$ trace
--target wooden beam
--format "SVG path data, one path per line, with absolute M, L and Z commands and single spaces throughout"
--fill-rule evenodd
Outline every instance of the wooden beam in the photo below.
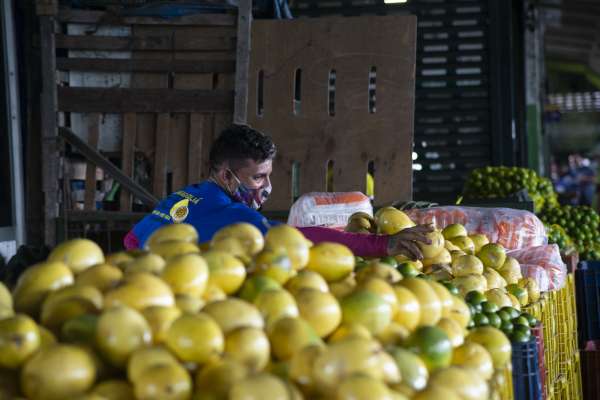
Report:
M 233 26 L 236 22 L 236 16 L 232 14 L 200 14 L 180 17 L 166 20 L 161 18 L 145 17 L 126 17 L 103 11 L 78 10 L 67 8 L 60 8 L 58 18 L 60 22 L 105 25 L 179 25 L 202 26 Z
M 36 14 L 39 16 L 55 16 L 58 11 L 58 0 L 36 0 Z
M 224 112 L 233 110 L 233 92 L 221 90 L 188 90 L 166 89 L 127 89 L 58 87 L 58 110 L 68 112 L 99 112 L 110 113 L 139 112 L 155 112 L 159 113 L 170 112 Z
M 58 190 L 59 160 L 56 124 L 57 96 L 56 89 L 56 76 L 54 30 L 55 18 L 50 16 L 41 16 L 40 21 L 40 33 L 41 47 L 40 51 L 42 82 L 41 105 L 42 165 L 42 189 L 44 193 L 44 238 L 45 244 L 51 247 L 56 245 L 56 219 L 59 214 L 59 194 Z
M 135 144 L 137 129 L 137 114 L 133 113 L 126 113 L 123 117 L 122 153 L 121 158 L 121 166 L 122 170 L 125 175 L 133 178 L 135 154 Z M 120 199 L 120 211 L 131 211 L 132 205 L 132 195 L 126 190 L 121 190 Z
M 84 202 L 84 209 L 89 210 L 95 210 L 96 184 L 97 184 L 96 175 L 96 166 L 92 163 L 88 161 L 86 168 L 85 193 Z M 89 136 L 88 143 L 91 148 L 96 149 L 99 141 L 100 125 L 100 121 L 101 115 L 98 113 L 93 113 L 88 115 Z
M 155 142 L 156 144 L 154 158 L 153 183 L 153 192 L 157 197 L 162 198 L 166 196 L 167 184 L 167 160 L 169 140 L 171 125 L 171 117 L 169 113 L 162 113 L 157 116 L 155 136 Z
M 248 86 L 251 44 L 252 10 L 252 0 L 240 0 L 238 8 L 238 21 L 236 66 L 235 87 L 235 100 L 233 122 L 239 124 L 245 124 L 247 120 L 248 94 Z
M 192 51 L 231 50 L 235 48 L 235 39 L 230 37 L 203 37 L 199 38 L 189 37 L 181 37 L 176 40 L 170 35 L 143 37 L 138 37 L 132 36 L 122 37 L 79 35 L 68 35 L 60 34 L 56 36 L 56 47 L 73 50 L 93 50 L 116 51 Z
M 235 62 L 231 60 L 208 60 L 204 61 L 188 60 L 162 60 L 120 59 L 80 58 L 71 58 L 61 57 L 57 59 L 57 69 L 68 71 L 88 71 L 111 72 L 162 72 L 185 73 L 231 73 L 235 72 Z
M 109 160 L 100 154 L 97 150 L 92 148 L 85 142 L 78 137 L 71 129 L 64 127 L 58 127 L 59 135 L 73 146 L 85 157 L 97 166 L 101 168 L 123 186 L 148 206 L 154 208 L 159 200 L 132 179 L 125 174 Z

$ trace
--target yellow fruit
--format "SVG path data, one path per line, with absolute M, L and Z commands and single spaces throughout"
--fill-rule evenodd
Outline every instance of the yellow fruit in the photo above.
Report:
M 506 251 L 501 245 L 493 243 L 484 245 L 477 254 L 477 257 L 481 260 L 485 267 L 496 269 L 498 269 L 505 263 L 506 257 Z
M 286 316 L 291 317 L 299 317 L 299 311 L 294 297 L 288 292 L 282 289 L 269 289 L 261 292 L 255 299 L 254 304 L 261 314 L 268 329 L 274 322 L 281 318 Z
M 124 265 L 124 270 L 126 274 L 130 274 L 138 272 L 145 272 L 152 273 L 156 275 L 160 275 L 164 268 L 166 264 L 164 258 L 157 254 L 147 253 L 135 258 L 134 260 Z
M 454 296 L 451 294 L 445 286 L 435 281 L 431 280 L 432 281 L 426 281 L 434 290 L 441 303 L 442 311 L 442 317 L 448 317 L 452 309 Z
M 415 391 L 422 390 L 425 386 L 429 377 L 429 373 L 425 364 L 421 358 L 408 350 L 398 347 L 391 349 L 390 354 L 394 359 L 399 369 L 402 378 L 402 382 L 407 385 L 410 389 Z
M 46 298 L 42 306 L 40 320 L 42 324 L 51 329 L 57 329 L 61 327 L 64 322 L 77 316 L 90 313 L 94 314 L 99 312 L 103 306 L 103 300 L 101 292 L 93 286 L 83 286 L 75 285 L 62 288 L 49 294 Z
M 132 308 L 139 310 L 152 306 L 172 306 L 175 304 L 174 297 L 172 290 L 164 281 L 150 273 L 144 272 L 140 272 L 125 277 L 122 285 L 106 293 L 104 300 L 104 304 L 105 308 L 121 305 L 125 305 Z
M 289 364 L 289 376 L 305 393 L 312 394 L 318 389 L 314 387 L 313 368 L 316 359 L 326 351 L 325 347 L 321 345 L 308 345 L 296 352 L 292 357 Z
M 342 322 L 350 324 L 360 324 L 366 327 L 373 335 L 383 331 L 391 322 L 392 318 L 392 307 L 381 297 L 373 293 L 363 290 L 358 290 L 342 299 L 340 303 L 342 311 Z
M 376 277 L 367 278 L 362 281 L 358 287 L 359 290 L 365 290 L 375 294 L 379 296 L 385 300 L 390 306 L 392 310 L 392 316 L 393 318 L 398 310 L 398 300 L 395 293 L 393 287 L 384 280 Z
M 515 258 L 511 257 L 506 257 L 506 260 L 502 266 L 498 270 L 501 276 L 506 280 L 507 284 L 512 284 L 517 283 L 522 278 L 522 274 L 519 262 Z
M 401 281 L 400 285 L 413 293 L 419 302 L 420 308 L 420 313 L 419 326 L 436 324 L 442 316 L 442 304 L 434 289 L 424 280 L 419 278 L 408 278 Z
M 265 290 L 270 289 L 280 289 L 281 285 L 276 281 L 266 276 L 260 275 L 254 275 L 247 278 L 243 285 L 241 289 L 238 294 L 239 297 L 249 302 L 253 302 L 260 293 Z
M 182 312 L 179 308 L 171 306 L 152 306 L 142 310 L 142 314 L 151 328 L 153 343 L 158 344 L 163 342 L 166 338 L 166 334 L 172 322 L 180 316 Z
M 265 373 L 251 376 L 233 383 L 229 396 L 229 400 L 286 400 L 290 399 L 290 394 L 288 388 L 281 379 L 271 374 Z
M 205 306 L 203 310 L 206 314 L 210 315 L 219 326 L 225 335 L 238 328 L 245 327 L 251 327 L 261 329 L 264 327 L 264 322 L 260 313 L 256 307 L 252 304 L 242 300 L 234 298 L 229 298 L 225 300 L 213 302 Z
M 46 328 L 42 326 L 38 326 L 39 333 L 40 337 L 40 348 L 47 347 L 56 343 L 58 341 L 57 340 L 53 333 L 51 332 Z
M 402 286 L 395 286 L 394 290 L 397 300 L 397 310 L 393 320 L 406 328 L 411 333 L 418 325 L 421 318 L 421 307 L 418 299 L 412 291 Z
M 133 382 L 135 398 L 141 400 L 189 400 L 192 392 L 192 384 L 191 379 L 187 371 L 177 363 L 171 364 L 158 364 L 150 366 L 144 370 L 137 380 Z
M 480 376 L 483 380 L 488 380 L 492 377 L 494 370 L 492 359 L 488 351 L 480 344 L 473 342 L 467 342 L 454 349 L 452 359 L 452 365 L 458 366 L 472 371 Z
M 144 370 L 155 365 L 162 364 L 177 364 L 178 362 L 174 355 L 169 352 L 165 347 L 155 346 L 153 347 L 143 347 L 133 352 L 127 363 L 127 376 L 130 382 L 136 382 L 144 372 Z
M 466 343 L 470 343 L 472 342 L 480 344 L 489 352 L 493 362 L 494 368 L 498 369 L 504 367 L 511 358 L 511 344 L 503 332 L 498 329 L 489 326 L 473 328 L 466 339 Z
M 47 261 L 50 262 L 56 261 L 65 263 L 75 275 L 90 267 L 97 264 L 104 263 L 105 260 L 104 255 L 100 247 L 94 242 L 88 239 L 79 238 L 66 241 L 60 244 L 53 249 L 49 255 Z
M 528 298 L 531 303 L 537 302 L 540 297 L 540 291 L 539 287 L 537 283 L 533 278 L 527 277 L 528 278 L 523 278 L 518 281 L 518 285 L 523 288 L 527 289 L 528 294 Z
M 212 250 L 202 254 L 203 257 L 208 265 L 209 272 L 209 279 L 208 286 L 212 285 L 218 287 L 227 294 L 231 294 L 236 292 L 240 288 L 246 277 L 246 271 L 243 263 L 237 258 L 223 251 Z
M 355 262 L 354 254 L 345 246 L 337 243 L 324 242 L 315 246 L 310 249 L 310 255 L 307 268 L 318 273 L 328 282 L 338 281 L 344 278 L 353 271 Z
M 458 323 L 458 324 L 462 329 L 466 329 L 469 322 L 471 318 L 470 310 L 466 304 L 462 299 L 457 296 L 453 296 L 452 299 L 453 303 L 451 308 L 446 316 L 451 319 Z
M 383 372 L 379 357 L 376 356 L 383 351 L 377 342 L 363 339 L 353 338 L 349 338 L 330 344 L 324 353 L 317 357 L 313 366 L 313 378 L 316 385 L 320 390 L 326 393 L 335 390 L 344 379 L 354 374 L 363 374 L 378 379 L 383 379 Z
M 456 223 L 455 224 L 451 224 L 445 227 L 442 231 L 444 238 L 448 240 L 451 239 L 462 236 L 467 236 L 468 234 L 467 230 L 466 229 L 463 225 Z
M 282 224 L 269 229 L 265 237 L 265 248 L 273 250 L 282 247 L 285 249 L 292 262 L 292 266 L 295 270 L 299 270 L 303 268 L 307 265 L 309 258 L 309 254 L 310 242 L 306 240 L 300 231 L 288 225 L 284 225 Z
M 341 322 L 342 316 L 340 305 L 334 296 L 330 293 L 312 289 L 303 289 L 297 293 L 295 297 L 301 317 L 309 323 L 317 334 L 321 337 L 327 336 L 334 331 Z
M 329 291 L 327 283 L 322 276 L 317 273 L 313 271 L 307 270 L 302 270 L 295 276 L 288 281 L 285 286 L 289 292 L 293 294 L 296 293 L 302 289 L 309 288 L 319 290 L 325 292 Z
M 12 309 L 13 307 L 13 300 L 11 295 L 9 291 L 6 287 L 1 281 L 0 283 L 0 306 L 3 306 Z
M 14 369 L 20 367 L 23 363 L 27 359 L 39 349 L 41 341 L 39 329 L 34 321 L 28 316 L 22 314 L 18 314 L 0 321 L 0 367 L 9 368 Z
M 288 360 L 299 350 L 308 345 L 315 344 L 322 344 L 321 340 L 309 323 L 300 318 L 284 317 L 276 321 L 269 333 L 269 337 L 271 344 L 273 355 L 280 360 Z
M 58 344 L 42 349 L 26 362 L 21 373 L 21 385 L 23 393 L 31 400 L 59 400 L 70 399 L 82 394 L 92 387 L 96 374 L 96 369 L 93 360 L 87 352 L 76 346 Z
M 457 251 L 461 251 L 462 253 L 462 250 L 451 242 L 449 239 L 446 239 L 444 245 L 445 249 L 448 250 L 452 255 L 452 252 Z
M 507 306 L 512 306 L 512 303 L 507 293 L 502 289 L 493 289 L 485 292 L 485 296 L 489 302 L 496 304 L 500 308 Z
M 330 293 L 337 299 L 340 300 L 344 297 L 348 295 L 355 290 L 357 286 L 357 282 L 354 274 L 350 274 L 345 278 L 339 281 L 330 283 L 329 288 Z
M 211 242 L 209 249 L 211 251 L 218 251 L 225 252 L 237 258 L 245 264 L 250 264 L 251 256 L 247 254 L 246 250 L 242 244 L 237 238 L 233 237 L 227 237 L 223 238 L 217 242 Z
M 177 224 L 170 224 L 164 225 L 152 233 L 145 243 L 145 247 L 151 250 L 156 245 L 160 243 L 177 241 L 181 242 L 196 243 L 198 242 L 198 234 L 196 230 L 192 225 L 184 223 L 179 223 Z
M 184 313 L 191 313 L 193 314 L 199 312 L 209 300 L 206 301 L 202 299 L 195 297 L 187 295 L 177 295 L 175 298 L 175 307 Z M 220 291 L 218 300 L 225 299 L 226 295 Z M 211 293 L 206 290 L 203 297 L 206 298 L 207 293 Z
M 202 364 L 217 356 L 220 356 L 224 349 L 224 338 L 223 333 L 219 326 L 211 316 L 205 313 L 200 313 L 196 314 L 184 314 L 174 321 L 167 332 L 166 343 L 167 347 L 182 361 Z
M 463 329 L 457 322 L 452 319 L 448 318 L 442 318 L 437 324 L 436 326 L 444 331 L 447 335 L 453 347 L 457 347 L 463 344 L 465 334 Z
M 75 279 L 75 283 L 79 285 L 95 286 L 99 291 L 104 292 L 116 287 L 123 277 L 122 271 L 117 267 L 107 263 L 99 264 L 91 267 L 78 274 Z
M 489 243 L 489 239 L 483 234 L 473 234 L 468 236 L 472 241 L 474 245 L 474 252 L 475 254 L 479 252 L 483 246 L 484 246 Z
M 429 386 L 424 390 L 416 394 L 411 400 L 437 400 L 441 399 L 446 400 L 463 400 L 455 392 L 447 388 L 440 386 Z
M 211 303 L 217 301 L 225 300 L 227 297 L 227 295 L 220 287 L 212 285 L 208 285 L 202 297 L 201 301 L 204 302 L 200 308 L 205 304 Z M 194 299 L 194 297 L 183 295 L 179 295 L 176 299 L 180 297 L 185 298 Z
M 343 380 L 337 390 L 336 397 L 337 400 L 393 400 L 390 391 L 384 383 L 371 377 L 362 375 L 353 375 Z
M 450 265 L 452 262 L 452 258 L 450 252 L 445 248 L 443 248 L 437 255 L 431 258 L 427 258 L 423 259 L 422 263 L 424 267 L 428 267 L 434 265 Z
M 470 237 L 466 236 L 460 236 L 449 239 L 452 243 L 454 245 L 467 254 L 473 255 L 475 251 L 475 247 L 474 243 Z
M 406 228 L 414 227 L 415 223 L 403 212 L 392 207 L 386 207 L 381 209 L 376 213 L 375 218 L 379 233 L 390 235 L 397 233 Z
M 484 270 L 483 263 L 476 257 L 472 255 L 464 255 L 455 259 L 452 263 L 452 273 L 455 277 L 459 277 L 464 276 L 471 274 L 482 274 Z
M 243 247 L 246 254 L 250 256 L 256 255 L 258 253 L 263 249 L 265 242 L 264 238 L 260 230 L 253 225 L 244 222 L 230 225 L 223 228 L 216 232 L 213 237 L 211 243 L 213 244 L 218 242 L 223 239 L 234 238 L 238 240 Z
M 472 374 L 470 370 L 455 366 L 453 366 L 436 371 L 431 377 L 428 384 L 435 387 L 444 387 L 451 390 L 458 395 L 461 399 L 468 400 L 487 400 L 489 397 L 489 389 L 486 381 L 475 374 Z
M 467 275 L 455 278 L 451 282 L 459 289 L 460 293 L 463 297 L 469 292 L 475 290 L 475 291 L 484 292 L 487 290 L 487 281 L 482 275 L 478 274 L 467 274 Z
M 266 249 L 259 253 L 253 261 L 253 267 L 254 273 L 267 276 L 276 281 L 281 285 L 285 284 L 288 280 L 296 274 L 296 270 L 293 269 L 291 260 L 286 251 L 283 247 L 275 249 Z
M 48 293 L 69 285 L 73 284 L 74 280 L 73 273 L 66 264 L 58 261 L 43 262 L 26 269 L 20 277 L 13 292 L 14 307 L 17 312 L 22 312 L 35 317 L 38 315 L 40 306 Z
M 4 305 L 0 305 L 0 320 L 14 316 L 14 314 L 15 314 L 13 309 L 9 307 Z
M 410 335 L 410 331 L 404 326 L 396 322 L 392 321 L 384 330 L 376 335 L 377 340 L 383 345 L 387 347 L 390 346 L 396 346 L 404 342 Z
M 356 274 L 356 279 L 358 283 L 365 279 L 375 277 L 380 278 L 391 284 L 397 283 L 402 279 L 402 275 L 393 267 L 388 264 L 376 261 L 371 263 L 366 267 L 359 270 Z
M 134 398 L 133 388 L 128 382 L 120 380 L 108 380 L 98 384 L 93 388 L 92 393 L 100 396 L 106 400 L 130 400 Z
M 226 335 L 225 340 L 225 349 L 224 356 L 238 361 L 242 364 L 247 367 L 250 372 L 257 372 L 262 370 L 268 363 L 270 355 L 270 343 L 265 333 L 260 329 L 248 327 L 243 327 L 234 330 Z
M 155 254 L 161 257 L 167 261 L 171 258 L 176 256 L 188 254 L 196 254 L 200 252 L 198 245 L 194 243 L 179 241 L 174 241 L 170 242 L 162 242 L 152 245 L 150 251 Z
M 521 311 L 521 301 L 514 295 L 510 293 L 507 293 L 508 298 L 510 299 L 511 305 L 511 306 L 519 311 Z M 528 299 L 524 299 L 527 301 L 528 301 Z
M 187 254 L 173 257 L 169 260 L 162 273 L 161 277 L 171 288 L 174 294 L 178 294 L 189 295 L 195 297 L 200 298 L 205 291 L 209 275 L 209 271 L 207 263 L 201 256 L 194 254 Z
M 229 392 L 234 383 L 247 377 L 250 374 L 247 368 L 237 361 L 230 359 L 223 359 L 213 363 L 208 364 L 198 371 L 195 378 L 195 389 L 199 392 L 207 395 L 206 399 L 217 400 L 224 399 L 228 399 Z
M 496 270 L 489 268 L 485 268 L 483 275 L 486 280 L 487 284 L 487 290 L 496 289 L 500 289 L 506 287 L 507 283 L 504 279 Z
M 354 323 L 350 324 L 346 323 L 342 323 L 328 338 L 328 343 L 331 343 L 342 340 L 346 338 L 361 338 L 371 340 L 372 336 L 369 330 L 364 326 L 360 324 Z
M 95 337 L 96 346 L 106 359 L 115 366 L 119 367 L 123 367 L 126 363 L 129 357 L 135 350 L 151 343 L 152 337 L 151 330 L 148 324 L 142 315 L 134 309 L 123 306 L 119 306 L 105 310 L 100 316 L 97 322 Z
M 426 235 L 431 242 L 430 244 L 426 244 L 421 242 L 417 242 L 425 259 L 432 258 L 438 255 L 441 251 L 445 249 L 444 244 L 445 240 L 442 234 L 439 230 L 436 230 L 431 232 Z
M 123 269 L 125 264 L 129 263 L 130 261 L 134 260 L 134 255 L 128 252 L 122 251 L 121 252 L 113 253 L 105 256 L 105 263 L 111 265 L 120 269 Z

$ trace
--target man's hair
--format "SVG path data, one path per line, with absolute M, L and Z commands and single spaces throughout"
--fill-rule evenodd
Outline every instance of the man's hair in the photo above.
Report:
M 270 137 L 246 125 L 232 125 L 221 132 L 221 133 L 211 147 L 209 158 L 210 167 L 211 171 L 215 171 L 225 162 L 229 163 L 232 168 L 240 168 L 246 160 L 250 159 L 258 163 L 274 158 L 276 153 L 276 148 Z

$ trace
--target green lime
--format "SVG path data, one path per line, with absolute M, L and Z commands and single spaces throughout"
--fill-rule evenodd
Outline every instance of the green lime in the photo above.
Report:
M 516 309 L 514 307 L 506 306 L 500 309 L 509 313 L 511 320 L 520 316 L 520 312 Z
M 355 256 L 355 262 L 357 263 L 365 261 L 365 259 L 364 258 L 359 256 Z
M 514 325 L 522 325 L 529 326 L 529 322 L 527 318 L 522 316 L 519 316 L 519 317 L 512 319 L 513 326 Z
M 454 295 L 460 295 L 460 292 L 457 286 L 450 282 L 445 282 L 443 285 L 447 288 L 450 293 Z
M 485 313 L 486 317 L 488 318 L 489 324 L 490 325 L 496 328 L 500 328 L 503 321 L 502 320 L 497 314 L 492 312 L 487 312 L 489 313 Z
M 403 262 L 396 267 L 398 271 L 402 274 L 402 276 L 406 278 L 419 276 L 420 272 L 409 262 Z
M 466 303 L 469 309 L 471 317 L 472 317 L 478 313 L 478 312 L 475 306 L 471 304 L 467 303 Z
M 529 337 L 531 336 L 531 331 L 528 325 L 516 324 L 514 324 L 513 332 L 516 333 L 521 333 Z
M 417 329 L 408 339 L 406 344 L 408 349 L 419 356 L 425 363 L 429 371 L 432 371 L 439 368 L 444 368 L 449 366 L 452 358 L 452 345 L 446 333 L 440 328 L 432 326 L 425 326 Z
M 481 303 L 482 309 L 483 312 L 488 313 L 495 313 L 499 311 L 499 307 L 494 303 L 487 301 L 483 301 L 485 302 Z
M 355 264 L 355 272 L 357 272 L 366 267 L 370 264 L 365 261 L 360 261 Z
M 532 315 L 528 313 L 523 313 L 520 315 L 528 319 L 529 326 L 532 327 L 532 328 L 538 325 L 539 321 Z
M 475 327 L 475 323 L 474 323 L 473 319 L 470 319 L 467 325 L 467 328 L 470 329 L 474 328 Z
M 394 257 L 391 256 L 388 256 L 380 258 L 380 262 L 396 267 L 398 266 L 398 262 L 397 261 Z
M 503 321 L 500 327 L 500 328 L 505 334 L 509 334 L 513 332 L 514 327 L 512 323 L 508 321 Z
M 474 290 L 469 292 L 468 292 L 465 297 L 465 301 L 468 303 L 475 305 L 481 304 L 483 302 L 487 300 L 484 294 L 478 291 Z
M 521 332 L 514 332 L 509 335 L 511 342 L 516 343 L 525 343 L 529 341 L 530 340 L 530 336 L 528 336 L 525 334 Z
M 511 316 L 510 313 L 504 310 L 501 310 L 497 312 L 497 314 L 501 319 L 503 321 L 509 321 L 511 320 Z
M 485 326 L 490 324 L 488 317 L 485 314 L 479 313 L 473 317 L 474 322 L 476 326 Z

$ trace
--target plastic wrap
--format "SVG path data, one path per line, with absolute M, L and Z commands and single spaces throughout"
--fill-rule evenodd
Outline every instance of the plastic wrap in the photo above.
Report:
M 523 275 L 528 277 L 527 273 L 537 274 L 537 272 L 533 272 L 534 267 L 542 268 L 546 272 L 548 280 L 547 290 L 556 290 L 562 288 L 565 283 L 567 275 L 567 269 L 562 259 L 559 248 L 556 244 L 539 246 L 518 250 L 507 252 L 508 255 L 515 258 L 520 263 Z M 544 291 L 541 279 L 538 283 L 540 290 Z M 530 276 L 537 280 L 536 276 Z
M 487 208 L 447 206 L 424 209 L 414 209 L 406 212 L 416 224 L 433 223 L 438 228 L 443 228 L 450 224 L 457 223 L 464 225 L 469 234 L 481 233 L 487 236 L 491 242 L 500 244 L 508 250 L 512 250 L 535 246 L 543 245 L 547 243 L 546 229 L 540 219 L 534 214 L 528 211 L 505 208 Z
M 347 225 L 349 217 L 354 213 L 360 211 L 372 215 L 373 211 L 371 203 L 368 197 L 360 192 L 313 192 L 301 196 L 292 206 L 288 218 L 288 224 L 297 227 L 304 227 L 321 226 L 333 228 L 343 228 Z
M 541 292 L 545 292 L 550 290 L 550 279 L 548 274 L 546 270 L 539 266 L 535 265 L 521 264 L 521 271 L 524 278 L 532 278 L 537 284 Z

